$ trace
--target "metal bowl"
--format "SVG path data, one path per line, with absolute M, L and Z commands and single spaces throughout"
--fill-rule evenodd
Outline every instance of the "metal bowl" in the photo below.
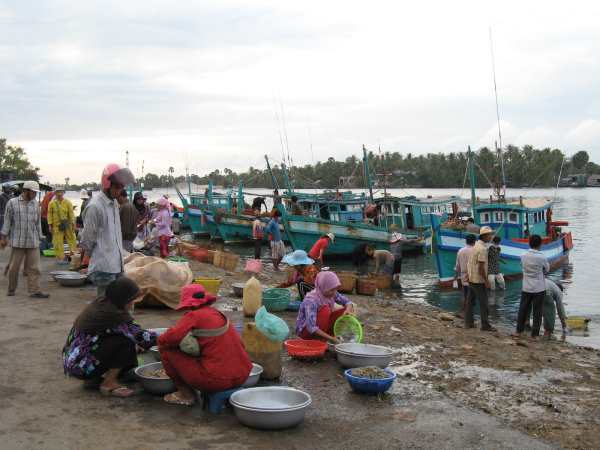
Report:
M 154 357 L 156 361 L 161 361 L 161 358 L 160 353 L 158 349 L 158 346 L 154 346 L 149 349 L 149 353 Z
M 242 298 L 243 296 L 243 290 L 245 286 L 245 283 L 234 283 L 231 285 L 235 296 L 239 298 Z
M 87 276 L 75 272 L 68 275 L 59 275 L 55 276 L 56 281 L 58 281 L 61 286 L 74 287 L 83 286 L 87 280 Z
M 337 358 L 341 365 L 346 368 L 355 368 L 369 366 L 375 366 L 384 368 L 388 366 L 392 359 L 393 351 L 386 347 L 368 344 L 350 343 L 337 344 L 335 348 L 337 354 Z
M 57 281 L 56 277 L 65 275 L 67 276 L 75 274 L 79 275 L 79 273 L 75 271 L 52 271 L 49 273 L 54 280 L 55 281 Z
M 255 386 L 258 382 L 262 373 L 263 373 L 263 368 L 260 364 L 253 363 L 253 366 L 249 376 L 245 383 L 241 386 L 246 388 Z
M 176 388 L 171 378 L 163 379 L 154 378 L 147 376 L 148 372 L 160 369 L 163 367 L 161 362 L 155 362 L 140 366 L 135 369 L 135 374 L 140 381 L 144 389 L 151 394 L 160 395 L 168 394 L 176 391 Z
M 252 428 L 273 430 L 293 427 L 301 423 L 304 419 L 306 410 L 312 402 L 310 395 L 302 391 L 287 387 L 260 387 L 244 389 L 236 392 L 229 398 L 238 419 L 243 424 Z

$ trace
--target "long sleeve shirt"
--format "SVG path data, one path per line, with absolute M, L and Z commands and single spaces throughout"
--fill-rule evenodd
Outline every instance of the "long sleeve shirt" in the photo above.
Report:
M 91 257 L 88 269 L 89 273 L 98 272 L 117 274 L 123 272 L 123 255 L 121 226 L 118 205 L 116 201 L 108 198 L 103 191 L 94 196 L 86 208 L 86 213 L 84 219 L 84 228 L 82 233 L 81 244 Z
M 171 237 L 173 234 L 171 229 L 172 221 L 171 214 L 168 209 L 163 209 L 158 211 L 154 219 L 156 226 L 158 236 L 164 236 Z
M 551 280 L 545 278 L 546 291 L 546 295 L 550 297 L 556 305 L 557 312 L 562 325 L 565 326 L 566 324 L 566 315 L 563 302 L 563 293 L 559 287 Z
M 24 200 L 23 195 L 9 200 L 6 206 L 3 225 L 1 234 L 6 237 L 11 247 L 16 248 L 23 248 L 30 249 L 39 247 L 40 239 L 42 237 L 41 226 L 41 216 L 39 204 L 35 199 L 30 201 Z
M 542 252 L 538 250 L 530 249 L 528 252 L 521 256 L 521 261 L 523 272 L 523 280 L 522 291 L 529 293 L 538 293 L 546 290 L 546 286 L 544 274 L 549 272 L 550 267 L 547 259 Z
M 456 275 L 460 275 L 461 283 L 466 286 L 469 280 L 468 275 L 468 265 L 469 259 L 473 251 L 473 246 L 467 245 L 459 250 L 457 254 L 455 268 Z
M 62 221 L 67 220 L 70 225 L 75 226 L 75 218 L 73 210 L 73 206 L 71 202 L 64 198 L 60 202 L 56 197 L 49 203 L 48 210 L 48 214 L 47 219 L 50 226 L 58 227 Z

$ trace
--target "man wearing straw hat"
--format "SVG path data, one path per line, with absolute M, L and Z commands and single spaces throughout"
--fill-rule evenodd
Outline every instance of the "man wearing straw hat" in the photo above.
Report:
M 492 240 L 493 234 L 493 229 L 488 226 L 482 226 L 479 232 L 480 236 L 474 247 L 468 262 L 468 273 L 469 293 L 465 307 L 465 328 L 474 328 L 473 310 L 475 302 L 479 303 L 480 310 L 481 326 L 481 331 L 496 331 L 496 329 L 490 325 L 488 318 L 488 291 L 490 284 L 488 278 L 488 252 L 486 244 Z

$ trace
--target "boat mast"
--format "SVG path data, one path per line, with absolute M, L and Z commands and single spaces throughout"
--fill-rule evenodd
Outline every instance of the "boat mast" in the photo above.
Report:
M 189 172 L 189 167 L 186 166 L 186 177 L 188 188 L 188 195 L 191 197 L 192 194 L 191 183 Z
M 269 160 L 267 155 L 265 155 L 266 165 L 267 163 L 267 168 L 271 177 L 274 189 L 276 189 L 278 190 L 279 188 L 277 180 L 272 171 Z
M 497 87 L 495 67 L 495 59 L 494 55 L 492 35 L 492 30 L 490 26 L 489 31 L 490 47 L 492 63 L 493 79 L 495 97 L 497 120 L 499 143 L 499 147 L 496 148 L 499 159 L 501 164 L 502 186 L 498 191 L 498 195 L 500 198 L 500 190 L 501 192 L 502 199 L 506 197 L 506 182 L 504 165 L 502 153 L 502 140 L 499 110 L 498 96 Z
M 285 187 L 286 185 L 288 195 L 292 195 L 294 189 L 292 184 L 288 175 L 287 167 L 285 163 L 282 163 L 282 168 L 284 179 Z
M 242 215 L 244 210 L 244 201 L 243 188 L 243 184 L 240 180 L 238 187 L 237 204 L 237 213 L 238 215 Z
M 373 197 L 372 182 L 371 182 L 369 166 L 368 161 L 367 150 L 364 144 L 363 145 L 363 162 L 364 176 L 367 187 L 369 191 L 369 193 L 370 201 L 373 202 Z
M 475 218 L 476 194 L 475 190 L 476 184 L 474 164 L 474 154 L 471 150 L 471 146 L 468 146 L 468 161 L 469 173 L 471 193 L 472 214 L 474 220 Z

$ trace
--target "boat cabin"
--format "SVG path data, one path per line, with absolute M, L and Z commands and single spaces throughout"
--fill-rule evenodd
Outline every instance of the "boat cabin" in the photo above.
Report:
M 376 199 L 376 204 L 380 207 L 382 219 L 382 225 L 389 227 L 393 225 L 402 230 L 418 230 L 432 227 L 431 216 L 434 215 L 438 216 L 443 223 L 449 216 L 457 213 L 458 209 L 458 203 L 462 202 L 462 198 L 455 196 L 418 198 L 414 196 L 400 197 L 387 196 L 382 198 Z
M 344 192 L 336 191 L 326 191 L 319 194 L 294 193 L 298 198 L 298 204 L 307 216 L 335 222 L 362 222 L 364 215 L 363 211 L 367 204 L 367 198 L 364 194 L 355 194 L 349 191 Z
M 543 237 L 548 237 L 552 224 L 552 201 L 547 199 L 526 199 L 520 198 L 515 200 L 509 200 L 505 203 L 479 203 L 475 208 L 475 215 L 474 219 L 477 224 L 481 226 L 489 226 L 495 230 L 502 239 L 526 239 L 533 234 L 537 234 Z

